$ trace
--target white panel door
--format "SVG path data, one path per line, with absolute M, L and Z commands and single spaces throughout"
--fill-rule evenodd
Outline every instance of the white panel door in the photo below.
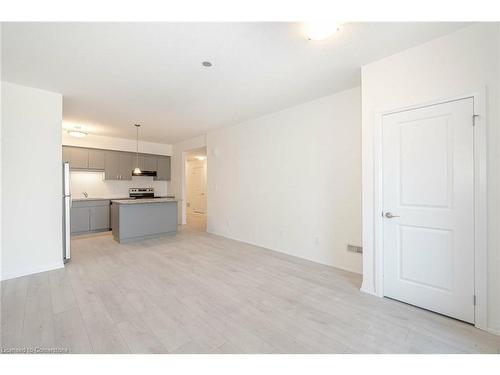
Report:
M 206 186 L 206 178 L 205 169 L 204 165 L 197 165 L 192 168 L 191 180 L 192 188 L 192 198 L 193 212 L 203 214 L 205 214 L 206 210 L 206 192 L 205 194 Z
M 469 98 L 383 116 L 383 207 L 384 295 L 405 302 L 468 322 L 474 323 L 474 232 L 473 99 Z

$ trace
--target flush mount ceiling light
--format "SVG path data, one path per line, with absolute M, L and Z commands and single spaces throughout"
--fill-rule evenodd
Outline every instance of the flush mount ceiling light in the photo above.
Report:
M 213 64 L 209 61 L 203 61 L 202 64 L 204 67 L 211 67 L 212 65 Z
M 132 174 L 135 175 L 141 175 L 141 171 L 139 167 L 138 150 L 139 139 L 138 135 L 139 127 L 142 125 L 138 124 L 134 124 L 134 125 L 136 128 L 136 166 L 134 169 Z
M 77 138 L 82 138 L 88 135 L 88 132 L 83 131 L 81 127 L 82 126 L 76 126 L 71 129 L 68 129 L 67 132 L 70 135 Z
M 325 40 L 331 36 L 339 30 L 339 25 L 334 22 L 310 22 L 304 24 L 304 30 L 309 40 L 320 41 Z

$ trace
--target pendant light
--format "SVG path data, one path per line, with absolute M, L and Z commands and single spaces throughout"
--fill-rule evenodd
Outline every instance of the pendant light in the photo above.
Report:
M 139 167 L 139 158 L 138 151 L 139 139 L 138 135 L 139 127 L 142 125 L 138 124 L 134 124 L 134 125 L 136 128 L 136 138 L 137 142 L 136 153 L 136 166 L 134 169 L 132 174 L 135 175 L 141 175 L 141 171 Z

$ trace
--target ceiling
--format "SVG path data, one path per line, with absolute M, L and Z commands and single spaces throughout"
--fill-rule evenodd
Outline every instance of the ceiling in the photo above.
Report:
M 462 23 L 349 23 L 327 41 L 317 42 L 307 40 L 299 23 L 2 23 L 2 80 L 61 93 L 64 97 L 63 116 L 66 123 L 81 125 L 94 134 L 135 139 L 135 122 L 142 123 L 140 136 L 142 140 L 164 143 L 174 143 L 204 133 L 209 130 L 234 124 L 359 85 L 362 65 L 451 32 L 466 25 Z M 209 68 L 203 67 L 201 63 L 207 60 L 214 65 Z

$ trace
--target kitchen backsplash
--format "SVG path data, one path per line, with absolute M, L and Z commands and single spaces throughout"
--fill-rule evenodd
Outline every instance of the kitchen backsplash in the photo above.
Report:
M 94 198 L 111 198 L 128 197 L 129 192 L 129 188 L 136 187 L 151 187 L 155 189 L 155 195 L 160 196 L 167 196 L 169 181 L 154 181 L 152 177 L 140 176 L 142 177 L 132 177 L 132 180 L 121 181 L 109 180 L 104 180 L 104 172 L 88 171 L 71 171 L 71 190 L 73 199 L 84 198 L 83 192 L 87 192 L 89 197 Z

